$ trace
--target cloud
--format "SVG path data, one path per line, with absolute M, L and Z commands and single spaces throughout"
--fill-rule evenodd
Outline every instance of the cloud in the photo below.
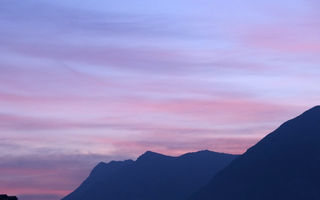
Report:
M 308 2 L 297 1 L 293 2 L 263 1 L 256 3 L 242 1 L 231 5 L 223 1 L 206 2 L 182 1 L 162 1 L 158 4 L 142 1 L 138 4 L 127 1 L 128 4 L 108 2 L 108 6 L 102 6 L 106 2 L 64 1 L 2 0 L 0 4 L 0 111 L 0 159 L 0 188 L 11 194 L 19 194 L 22 199 L 57 199 L 65 195 L 77 186 L 95 164 L 103 160 L 134 158 L 147 150 L 173 155 L 204 149 L 233 153 L 241 153 L 283 122 L 319 102 L 319 47 L 319 29 L 317 4 L 314 0 L 311 8 Z
M 51 3 L 42 3 L 31 1 L 3 1 L 1 13 L 4 17 L 4 26 L 8 26 L 0 40 L 3 45 L 2 51 L 17 56 L 33 58 L 54 62 L 57 68 L 68 63 L 84 64 L 93 67 L 101 67 L 100 71 L 104 69 L 122 70 L 143 73 L 159 73 L 185 75 L 189 73 L 195 73 L 225 69 L 261 70 L 266 68 L 260 63 L 243 60 L 241 56 L 235 56 L 234 52 L 217 47 L 212 37 L 200 35 L 204 31 L 192 26 L 199 21 L 186 22 L 184 17 L 175 23 L 175 17 L 165 18 L 163 22 L 158 22 L 160 17 L 148 16 L 133 16 L 120 13 L 114 14 L 102 13 L 55 5 Z M 189 39 L 185 37 L 183 42 L 178 42 L 186 34 L 198 35 L 189 40 L 197 40 L 201 48 L 195 48 L 193 44 L 185 44 Z M 155 38 L 168 35 L 174 38 L 161 40 Z M 22 36 L 21 25 L 33 28 L 25 28 Z M 12 26 L 12 20 L 16 20 L 17 27 Z M 146 37 L 148 36 L 152 38 L 152 44 Z M 37 10 L 37 12 L 30 13 L 30 10 Z M 99 32 L 98 37 L 94 32 Z M 118 37 L 125 34 L 124 38 Z M 165 30 L 171 32 L 166 34 Z M 141 37 L 136 40 L 136 36 Z M 201 41 L 207 39 L 211 41 Z
M 23 199 L 28 199 L 45 197 L 50 199 L 54 197 L 58 197 L 60 198 L 73 190 L 80 182 L 84 180 L 94 166 L 101 161 L 109 161 L 116 158 L 118 159 L 122 156 L 96 155 L 66 155 L 63 154 L 59 155 L 51 155 L 41 156 L 37 155 L 11 156 L 1 157 L 0 172 L 1 170 L 0 185 L 2 191 L 13 195 L 13 194 L 17 195 Z M 64 180 L 60 179 L 64 176 Z
M 9 28 L 2 31 L 5 33 L 2 38 L 11 37 L 8 33 L 12 33 L 16 36 L 21 34 L 18 30 L 18 25 L 23 27 L 26 31 L 22 34 L 28 36 L 28 40 L 21 38 L 19 39 L 24 41 L 36 40 L 44 42 L 52 36 L 56 36 L 55 40 L 58 41 L 66 37 L 70 37 L 74 36 L 81 37 L 86 37 L 90 36 L 95 37 L 110 36 L 123 38 L 127 37 L 134 38 L 171 38 L 169 37 L 177 38 L 182 37 L 191 38 L 197 36 L 193 32 L 187 31 L 184 25 L 168 23 L 168 21 L 177 20 L 174 15 L 169 19 L 167 17 L 149 14 L 127 13 L 111 11 L 100 11 L 77 8 L 74 6 L 65 6 L 58 3 L 54 3 L 50 1 L 35 1 L 31 0 L 25 1 L 10 1 L 6 0 L 1 2 L 1 16 L 3 20 L 3 25 Z M 15 25 L 9 24 L 15 20 Z M 34 9 L 37 12 L 29 12 Z M 31 28 L 37 28 L 36 30 Z
M 164 116 L 171 117 L 175 116 L 182 119 L 189 120 L 193 120 L 198 123 L 205 122 L 213 122 L 220 125 L 227 124 L 240 124 L 245 123 L 249 124 L 281 120 L 290 113 L 300 108 L 293 106 L 260 101 L 248 98 L 237 96 L 236 100 L 231 100 L 228 95 L 224 98 L 217 98 L 213 99 L 209 98 L 198 99 L 194 98 L 180 98 L 163 100 L 140 98 L 130 98 L 125 101 L 113 100 L 115 101 L 105 100 L 97 101 L 93 99 L 87 99 L 85 104 L 75 102 L 80 99 L 76 97 L 69 99 L 62 99 L 58 101 L 50 98 L 45 99 L 41 98 L 18 96 L 15 104 L 34 105 L 41 103 L 50 107 L 51 103 L 59 103 L 61 107 L 67 107 L 73 103 L 72 109 L 69 108 L 71 112 L 79 107 L 80 109 L 82 105 L 94 105 L 93 109 L 97 111 L 103 107 L 107 110 L 111 111 L 112 106 L 114 111 L 123 116 L 127 116 L 135 113 L 135 116 L 140 116 L 140 122 L 137 122 L 133 119 L 122 119 L 117 118 L 113 119 L 112 115 L 106 115 L 104 119 L 97 115 L 93 118 L 81 119 L 75 119 L 70 120 L 58 117 L 45 118 L 45 117 L 29 115 L 24 116 L 13 114 L 2 113 L 0 116 L 1 122 L 1 129 L 6 130 L 18 130 L 22 131 L 29 130 L 51 130 L 84 129 L 118 129 L 129 130 L 148 131 L 148 116 Z M 12 96 L 5 95 L 2 101 L 8 101 L 12 102 L 16 96 Z M 157 124 L 166 123 L 158 120 Z M 156 127 L 161 130 L 160 126 Z M 46 109 L 45 105 L 42 109 Z
M 270 5 L 268 10 L 269 12 L 268 20 L 258 23 L 244 24 L 241 30 L 238 30 L 240 38 L 239 37 L 240 42 L 243 38 L 242 44 L 250 48 L 264 50 L 264 54 L 285 58 L 289 55 L 297 57 L 304 57 L 312 55 L 315 56 L 320 52 L 319 43 L 320 45 L 320 40 L 318 36 L 320 34 L 319 21 L 317 19 L 319 15 L 317 9 L 317 5 L 313 1 L 301 3 L 301 1 L 295 5 L 274 7 L 274 5 Z
M 145 140 L 127 141 L 113 141 L 119 148 L 113 155 L 85 154 L 29 154 L 18 156 L 7 156 L 1 155 L 0 172 L 0 184 L 1 190 L 13 195 L 17 195 L 22 199 L 34 199 L 46 198 L 51 199 L 64 196 L 78 186 L 80 182 L 84 180 L 94 166 L 100 161 L 104 161 L 128 159 L 130 154 L 132 158 L 136 158 L 138 154 L 142 153 L 147 149 L 152 150 L 171 155 L 178 155 L 198 148 L 203 149 L 203 144 L 210 146 L 216 150 L 224 148 L 227 143 L 231 151 L 244 147 L 240 145 L 255 143 L 255 139 L 245 139 L 240 144 L 238 139 L 230 139 L 223 141 L 225 139 L 219 138 L 209 140 L 204 138 L 201 140 L 195 140 L 191 142 L 189 140 L 180 142 L 174 141 L 169 142 L 164 140 L 152 141 Z M 234 141 L 234 145 L 231 144 L 230 141 Z M 138 152 L 133 155 L 132 152 Z
M 51 200 L 55 200 L 60 199 L 64 196 L 53 194 L 38 194 L 38 195 L 36 194 L 32 195 L 32 194 L 27 195 L 21 194 L 23 195 L 19 195 L 19 199 L 28 200 L 44 200 L 42 199 Z

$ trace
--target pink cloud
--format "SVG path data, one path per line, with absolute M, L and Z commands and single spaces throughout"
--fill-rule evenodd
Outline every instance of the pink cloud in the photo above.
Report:
M 51 110 L 52 103 L 58 103 L 62 110 L 65 106 L 72 113 L 77 113 L 83 104 L 91 107 L 82 111 L 85 113 L 86 110 L 96 111 L 97 113 L 85 121 L 74 118 L 73 120 L 68 120 L 58 117 L 54 117 L 47 119 L 31 115 L 21 116 L 6 114 L 1 114 L 1 120 L 2 128 L 6 127 L 10 128 L 10 126 L 15 129 L 58 129 L 81 128 L 126 128 L 130 129 L 134 127 L 143 129 L 147 129 L 148 116 L 158 113 L 159 114 L 170 116 L 177 116 L 183 119 L 195 120 L 198 123 L 205 122 L 213 122 L 217 124 L 253 123 L 270 121 L 283 120 L 289 113 L 293 113 L 301 108 L 268 102 L 265 102 L 238 96 L 235 100 L 231 100 L 229 96 L 225 98 L 215 99 L 171 99 L 163 100 L 140 98 L 129 98 L 124 101 L 115 99 L 111 101 L 107 98 L 104 100 L 84 99 L 78 104 L 76 96 L 69 99 L 66 97 L 56 99 L 47 97 L 43 98 L 19 96 L 15 95 L 2 94 L 2 98 L 0 101 L 12 102 L 16 101 L 16 104 L 35 106 L 41 106 L 46 110 Z M 129 119 L 111 118 L 116 112 L 120 116 L 132 116 L 133 114 L 141 117 L 141 122 L 137 123 Z M 103 114 L 103 110 L 110 111 L 104 119 L 102 118 Z M 165 122 L 161 121 L 159 123 L 165 124 Z
M 292 54 L 297 57 L 302 55 L 304 56 L 317 55 L 320 51 L 320 40 L 318 36 L 320 33 L 320 24 L 318 20 L 316 20 L 319 16 L 318 7 L 317 3 L 310 1 L 304 5 L 306 8 L 292 12 L 288 12 L 288 9 L 280 8 L 282 7 L 270 9 L 271 11 L 270 15 L 274 17 L 277 20 L 271 20 L 257 24 L 251 24 L 245 25 L 238 31 L 243 38 L 238 39 L 245 45 L 250 48 L 252 47 L 264 50 L 270 50 L 274 52 L 274 54 L 268 53 L 270 55 L 281 57 L 285 56 L 287 54 Z
M 116 157 L 105 155 L 51 155 L 49 159 L 48 156 L 25 155 L 27 156 L 12 157 L 1 157 L 0 172 L 1 172 L 0 183 L 1 191 L 13 195 L 17 195 L 23 199 L 27 199 L 32 197 L 37 198 L 43 196 L 53 196 L 61 198 L 72 191 L 80 182 L 84 180 L 94 166 L 101 161 L 107 161 Z M 65 177 L 62 181 L 61 177 Z
M 309 25 L 313 27 L 302 28 L 297 25 L 293 29 L 292 27 L 288 28 L 282 26 L 276 25 L 266 26 L 261 27 L 255 27 L 256 30 L 248 35 L 247 44 L 252 45 L 259 48 L 260 47 L 276 51 L 282 53 L 311 54 L 315 54 L 320 52 L 320 41 L 316 36 L 320 34 L 320 30 L 312 25 Z
M 46 3 L 11 2 L 7 1 L 0 8 L 2 20 L 0 55 L 0 126 L 1 138 L 0 188 L 11 194 L 21 195 L 22 199 L 57 199 L 71 191 L 83 180 L 95 163 L 104 160 L 134 158 L 145 151 L 150 150 L 170 155 L 176 155 L 202 149 L 232 153 L 242 153 L 282 122 L 296 115 L 318 100 L 318 79 L 317 72 L 319 61 L 320 43 L 319 14 L 316 0 L 312 12 L 285 12 L 291 10 L 273 4 L 262 13 L 248 10 L 250 6 L 236 7 L 235 12 L 209 12 L 200 16 L 191 16 L 192 20 L 179 20 L 171 16 L 166 16 L 164 21 L 149 15 L 89 12 Z M 299 71 L 292 70 L 292 63 L 304 69 Z M 231 8 L 227 5 L 220 5 L 225 9 Z M 195 14 L 193 6 L 190 13 Z

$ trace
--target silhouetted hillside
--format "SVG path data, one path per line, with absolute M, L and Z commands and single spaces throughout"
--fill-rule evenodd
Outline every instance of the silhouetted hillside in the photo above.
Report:
M 130 160 L 118 162 L 102 163 L 98 164 L 93 170 L 89 177 L 76 190 L 62 200 L 153 200 L 184 200 L 207 183 L 212 177 L 216 173 L 230 163 L 236 156 L 227 154 L 218 153 L 207 151 L 202 151 L 194 153 L 190 153 L 177 157 L 171 157 L 148 151 L 142 155 L 135 161 Z
M 207 185 L 189 199 L 192 200 L 320 200 L 320 107 L 318 106 L 283 124 L 276 130 L 267 136 L 241 156 L 236 159 L 227 167 L 215 175 L 208 185 Z
M 0 194 L 0 200 L 17 200 L 19 199 L 15 196 L 9 196 L 5 194 Z

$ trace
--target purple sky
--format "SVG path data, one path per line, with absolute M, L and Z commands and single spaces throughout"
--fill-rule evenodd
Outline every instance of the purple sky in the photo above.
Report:
M 72 191 L 85 178 L 96 163 L 115 159 L 134 158 L 147 150 L 173 155 L 205 149 L 230 153 L 241 153 L 286 120 L 319 103 L 320 99 L 320 26 L 319 1 L 285 0 L 240 1 L 208 0 L 164 0 L 155 2 L 144 0 L 137 1 L 125 0 L 121 1 L 9 0 L 0 0 L 0 193 L 19 194 L 22 200 L 56 200 Z

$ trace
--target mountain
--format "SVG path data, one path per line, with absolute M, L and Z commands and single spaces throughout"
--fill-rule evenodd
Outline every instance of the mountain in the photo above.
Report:
M 17 200 L 19 199 L 15 196 L 9 196 L 5 194 L 0 194 L 0 200 Z
M 106 163 L 99 163 L 93 170 L 87 179 L 73 192 L 62 200 L 153 200 L 184 200 L 193 193 L 197 191 L 209 181 L 215 173 L 227 166 L 236 156 L 234 155 L 219 153 L 208 151 L 201 151 L 193 153 L 189 153 L 178 157 L 167 156 L 149 151 L 147 151 L 135 161 L 130 160 Z
M 287 200 L 320 200 L 320 105 L 307 111 L 301 115 L 283 124 L 277 129 L 251 148 L 245 153 L 237 158 L 227 167 L 216 174 L 210 182 L 191 197 L 190 200 Z

